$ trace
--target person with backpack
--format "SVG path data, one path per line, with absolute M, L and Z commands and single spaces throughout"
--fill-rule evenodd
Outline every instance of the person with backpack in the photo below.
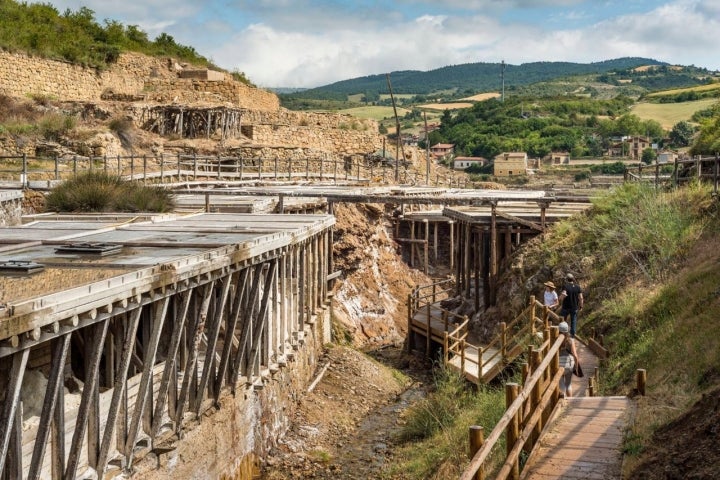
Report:
M 567 321 L 569 316 L 570 324 L 569 334 L 571 338 L 575 338 L 577 323 L 577 316 L 579 311 L 583 309 L 584 303 L 583 292 L 581 288 L 576 282 L 573 274 L 568 273 L 565 278 L 565 282 L 561 293 L 559 297 L 559 301 L 561 305 L 560 316 Z

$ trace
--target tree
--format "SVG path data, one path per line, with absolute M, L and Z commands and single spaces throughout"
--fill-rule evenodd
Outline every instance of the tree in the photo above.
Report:
M 656 152 L 652 148 L 647 148 L 643 149 L 641 159 L 643 163 L 647 164 L 651 164 L 652 163 L 656 160 L 657 156 Z
M 673 145 L 677 147 L 684 147 L 690 145 L 693 135 L 695 132 L 694 128 L 691 124 L 686 121 L 680 121 L 674 125 L 672 129 L 669 134 L 670 139 Z

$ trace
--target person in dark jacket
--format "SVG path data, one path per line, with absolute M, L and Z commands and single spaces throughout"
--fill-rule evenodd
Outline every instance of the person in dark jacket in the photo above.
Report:
M 577 316 L 579 311 L 583 309 L 584 303 L 583 293 L 581 288 L 576 282 L 573 274 L 568 273 L 565 278 L 565 282 L 560 295 L 559 300 L 561 307 L 560 316 L 567 321 L 569 316 L 570 324 L 570 337 L 575 338 L 577 323 Z

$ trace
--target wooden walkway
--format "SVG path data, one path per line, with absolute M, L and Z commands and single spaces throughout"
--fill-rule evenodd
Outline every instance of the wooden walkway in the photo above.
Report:
M 562 400 L 556 409 L 553 420 L 532 452 L 523 470 L 522 480 L 573 479 L 621 479 L 622 454 L 621 449 L 625 429 L 631 409 L 632 401 L 626 397 L 576 397 Z
M 585 376 L 581 378 L 573 377 L 573 397 L 561 400 L 553 413 L 553 417 L 531 454 L 523 470 L 522 480 L 577 479 L 616 479 L 621 478 L 622 455 L 621 450 L 625 428 L 632 413 L 632 401 L 626 397 L 588 397 L 588 380 L 598 365 L 598 360 L 591 350 L 580 341 L 576 341 L 576 345 Z

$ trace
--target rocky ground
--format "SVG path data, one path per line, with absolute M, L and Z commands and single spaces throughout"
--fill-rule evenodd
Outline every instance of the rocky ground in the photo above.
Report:
M 266 460 L 266 464 L 261 478 L 268 480 L 295 479 L 366 479 L 379 478 L 387 461 L 391 458 L 395 433 L 402 427 L 404 413 L 411 404 L 424 396 L 430 383 L 431 365 L 420 357 L 405 355 L 397 344 L 364 353 L 347 346 L 334 346 L 328 349 L 318 368 L 318 375 L 322 374 L 315 387 L 300 400 L 289 432 Z

